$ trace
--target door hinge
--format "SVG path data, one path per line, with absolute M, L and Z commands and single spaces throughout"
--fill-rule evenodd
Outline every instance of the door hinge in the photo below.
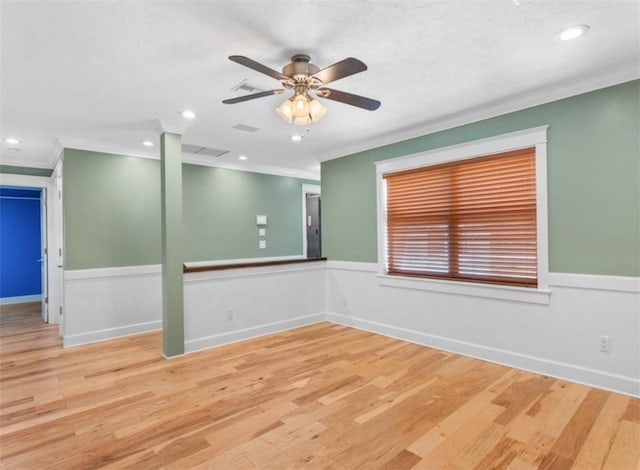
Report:
M 48 297 L 45 297 L 45 304 L 48 304 Z
M 44 248 L 44 254 L 45 256 L 48 255 L 48 249 L 46 248 Z
M 59 315 L 62 316 L 63 314 L 63 310 L 61 305 L 59 308 Z
M 60 247 L 58 251 L 59 251 L 59 256 L 62 256 L 62 250 Z
M 58 190 L 58 198 L 61 199 L 61 192 L 62 191 Z

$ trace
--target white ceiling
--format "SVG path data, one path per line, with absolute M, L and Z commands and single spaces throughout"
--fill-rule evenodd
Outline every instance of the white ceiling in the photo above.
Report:
M 197 119 L 187 124 L 183 142 L 231 151 L 223 157 L 208 159 L 220 164 L 317 177 L 320 161 L 421 134 L 425 132 L 640 77 L 639 2 L 620 0 L 450 0 L 438 1 L 384 0 L 160 1 L 1 1 L 1 111 L 2 163 L 25 166 L 52 166 L 58 140 L 66 146 L 104 149 L 137 155 L 158 155 L 158 145 L 149 150 L 140 144 L 146 138 L 158 142 L 154 122 L 181 124 L 180 111 L 188 108 L 197 112 Z M 289 136 L 304 129 L 282 121 L 274 111 L 285 95 L 267 97 L 233 105 L 221 104 L 222 99 L 243 95 L 230 90 L 242 80 L 261 89 L 278 88 L 279 82 L 226 59 L 230 55 L 244 55 L 279 71 L 295 53 L 307 53 L 321 69 L 347 57 L 357 57 L 367 64 L 369 70 L 331 84 L 334 88 L 381 100 L 383 106 L 372 112 L 325 100 L 328 111 L 323 120 L 313 125 L 301 143 L 290 142 Z M 561 29 L 574 24 L 589 24 L 589 34 L 573 42 L 561 42 L 555 36 Z M 231 127 L 239 123 L 261 129 L 254 133 L 241 132 Z M 18 146 L 3 142 L 10 135 L 22 141 Z M 249 156 L 245 163 L 236 158 L 241 154 Z

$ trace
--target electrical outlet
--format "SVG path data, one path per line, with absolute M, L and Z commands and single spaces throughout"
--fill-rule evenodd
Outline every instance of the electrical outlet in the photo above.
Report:
M 265 249 L 266 247 L 266 240 L 259 240 L 259 249 Z
M 610 337 L 605 335 L 600 335 L 599 338 L 599 350 L 602 352 L 610 352 Z
M 229 320 L 233 319 L 233 309 L 232 307 L 228 307 L 227 310 L 227 319 Z

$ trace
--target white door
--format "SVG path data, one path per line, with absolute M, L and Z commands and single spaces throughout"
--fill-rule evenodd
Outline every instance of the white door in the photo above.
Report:
M 41 313 L 42 317 L 45 322 L 49 322 L 48 301 L 48 249 L 47 236 L 48 232 L 47 221 L 47 188 L 41 189 L 40 202 L 41 232 L 41 256 L 39 260 L 41 269 L 41 284 L 42 288 L 41 309 Z

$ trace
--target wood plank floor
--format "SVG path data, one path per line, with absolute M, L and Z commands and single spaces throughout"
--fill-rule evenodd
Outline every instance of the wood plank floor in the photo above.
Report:
M 640 458 L 640 404 L 636 399 L 476 360 L 329 323 L 324 323 L 168 360 L 161 358 L 161 334 L 152 333 L 62 350 L 56 328 L 41 323 L 36 305 L 29 308 L 3 307 L 0 320 L 1 345 L 0 372 L 0 467 L 5 468 L 37 469 L 152 468 L 180 469 L 195 468 L 230 469 L 272 468 L 395 469 L 565 469 L 638 469 Z

